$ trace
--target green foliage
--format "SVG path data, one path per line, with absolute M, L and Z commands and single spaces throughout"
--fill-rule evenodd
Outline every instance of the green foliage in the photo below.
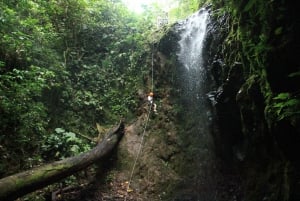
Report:
M 267 74 L 271 72 L 276 74 L 275 66 L 269 66 L 272 59 L 272 54 L 284 45 L 273 41 L 285 41 L 283 40 L 289 32 L 288 23 L 283 23 L 284 13 L 286 8 L 285 1 L 271 1 L 265 2 L 257 0 L 243 1 L 238 1 L 232 0 L 225 3 L 218 0 L 213 0 L 214 6 L 218 6 L 220 15 L 230 16 L 228 23 L 228 35 L 221 50 L 224 54 L 225 61 L 230 66 L 235 62 L 242 62 L 243 66 L 244 80 L 250 80 L 253 75 L 257 76 L 260 86 L 260 92 L 264 95 L 265 107 L 265 117 L 270 126 L 278 121 L 284 120 L 289 121 L 294 127 L 299 119 L 299 98 L 296 91 L 291 92 L 279 91 L 275 97 L 270 86 L 269 81 L 273 75 Z M 292 80 L 299 76 L 299 72 L 289 73 L 288 79 Z
M 1 115 L 8 115 L 3 119 L 8 122 L 13 120 L 15 123 L 15 130 L 19 127 L 22 131 L 25 127 L 26 128 L 22 133 L 37 131 L 41 131 L 43 129 L 39 126 L 34 126 L 33 124 L 43 118 L 45 111 L 45 109 L 42 103 L 38 101 L 41 96 L 42 90 L 47 87 L 47 80 L 53 78 L 54 74 L 50 71 L 45 70 L 38 67 L 32 66 L 29 71 L 25 70 L 21 70 L 13 69 L 13 71 L 0 75 L 0 95 L 1 99 L 0 101 Z M 1 131 L 5 131 L 5 127 L 1 127 Z M 3 123 L 2 126 L 6 126 Z
M 298 77 L 296 76 L 300 77 L 300 71 L 299 71 L 289 74 L 289 77 L 293 78 L 294 77 Z
M 278 95 L 273 98 L 273 102 L 272 106 L 277 120 L 279 121 L 285 119 L 292 120 L 292 122 L 296 120 L 298 118 L 299 120 L 300 114 L 300 101 L 299 97 L 292 96 L 290 93 L 279 93 Z
M 35 158 L 34 154 L 38 149 L 40 141 L 46 132 L 46 128 L 48 123 L 47 110 L 43 103 L 41 101 L 42 91 L 49 86 L 46 83 L 54 77 L 53 72 L 34 66 L 31 66 L 28 70 L 22 70 L 14 69 L 10 72 L 0 74 L 0 117 L 1 121 L 0 130 L 1 135 L 0 138 L 0 142 L 6 154 L 1 156 L 1 163 L 5 163 L 11 158 L 21 158 L 18 160 L 26 162 L 28 153 L 31 158 Z M 36 157 L 36 162 L 38 162 L 38 157 Z M 19 165 L 23 165 L 21 161 Z M 0 168 L 0 172 L 4 171 Z
M 35 65 L 39 66 L 43 64 L 53 62 L 49 58 L 50 55 L 54 55 L 55 53 L 49 49 L 56 40 L 57 35 L 54 31 L 51 23 L 45 14 L 46 8 L 37 4 L 32 1 L 20 1 L 17 6 L 0 2 L 0 9 L 3 11 L 0 15 L 0 24 L 1 28 L 0 35 L 0 57 L 7 65 L 5 70 L 16 68 L 20 68 L 24 69 L 30 65 Z
M 104 122 L 109 121 L 115 121 L 136 107 L 136 99 L 134 96 L 136 88 L 141 79 L 142 66 L 136 62 L 140 59 L 142 52 L 137 52 L 137 50 L 144 49 L 145 43 L 141 42 L 145 36 L 145 31 L 140 30 L 141 21 L 132 17 L 121 4 L 112 4 L 112 2 L 104 2 L 94 1 L 86 8 L 91 16 L 83 25 L 85 28 L 78 32 L 76 38 L 78 47 L 68 46 L 65 52 L 66 62 L 66 67 L 70 74 L 71 87 L 64 93 L 69 94 L 69 100 L 65 100 L 73 110 L 85 112 L 90 117 L 95 116 L 96 111 L 96 118 L 92 118 L 93 123 L 96 121 Z
M 182 0 L 178 0 L 178 6 L 174 8 L 169 11 L 169 15 L 172 22 L 173 21 L 180 19 L 183 19 L 187 17 L 198 10 L 203 6 L 209 2 L 208 0 L 192 0 L 188 1 Z
M 74 133 L 58 130 L 49 135 L 48 131 L 61 127 L 91 135 L 95 134 L 96 130 L 94 126 L 97 121 L 102 124 L 109 123 L 115 123 L 122 116 L 130 116 L 136 109 L 138 102 L 135 91 L 142 86 L 142 79 L 148 74 L 146 60 L 149 47 L 149 36 L 154 26 L 152 14 L 138 17 L 129 12 L 125 6 L 119 1 L 89 1 L 81 0 L 55 1 L 30 0 L 26 1 L 0 1 L 0 12 L 0 118 L 1 122 L 0 129 L 0 147 L 5 153 L 0 156 L 0 174 L 9 174 L 8 169 L 12 172 L 29 167 L 40 162 L 42 150 L 44 157 L 51 160 L 69 156 L 84 151 L 89 145 L 78 139 Z M 44 141 L 45 145 L 41 149 L 40 144 Z M 14 163 L 10 158 L 16 158 Z M 56 150 L 51 150 L 52 145 Z M 29 163 L 29 157 L 33 160 Z
M 62 158 L 73 156 L 78 154 L 89 150 L 90 146 L 81 139 L 77 137 L 75 133 L 71 132 L 67 132 L 65 129 L 61 128 L 56 128 L 54 133 L 48 136 L 45 136 L 44 143 L 42 147 L 41 148 L 43 158 L 47 160 L 52 159 L 64 159 Z

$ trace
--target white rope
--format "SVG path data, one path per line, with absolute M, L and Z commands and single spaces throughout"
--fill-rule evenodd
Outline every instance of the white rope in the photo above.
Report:
M 146 131 L 147 126 L 149 121 L 152 105 L 153 104 L 150 104 L 149 109 L 147 116 L 146 122 L 144 128 L 140 144 L 137 155 L 135 159 L 134 166 L 133 164 L 132 170 L 130 176 L 130 180 L 129 178 L 127 189 L 127 193 L 124 200 L 125 201 L 127 200 L 128 190 L 129 192 L 131 182 L 132 180 L 133 175 L 137 162 L 138 159 L 140 155 L 143 143 L 144 138 Z
M 152 70 L 152 74 L 151 77 L 152 75 L 151 86 L 151 90 L 153 93 L 154 87 L 154 79 L 153 81 L 154 73 L 154 68 L 153 70 L 154 64 L 154 60 L 153 49 L 152 52 L 152 57 L 151 55 L 152 59 L 151 64 L 152 67 L 151 72 Z
M 134 172 L 135 168 L 141 152 L 143 144 L 144 138 L 146 131 L 147 126 L 149 121 L 152 108 L 153 104 L 153 102 L 151 102 L 149 106 L 149 110 L 147 116 L 147 117 L 144 128 L 140 144 L 137 155 L 134 162 L 128 183 L 126 191 L 126 195 L 125 196 L 124 201 L 128 200 L 127 199 L 128 192 L 130 188 L 130 186 Z M 151 64 L 151 90 L 153 93 L 154 87 L 154 60 L 153 49 L 152 47 Z

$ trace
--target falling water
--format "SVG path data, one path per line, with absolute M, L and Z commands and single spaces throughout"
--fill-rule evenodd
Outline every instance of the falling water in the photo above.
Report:
M 186 144 L 184 145 L 187 153 L 191 158 L 188 164 L 185 165 L 185 177 L 181 185 L 181 189 L 174 200 L 212 201 L 215 200 L 215 171 L 214 173 L 215 164 L 213 143 L 210 126 L 211 116 L 211 111 L 205 95 L 207 92 L 207 84 L 205 64 L 205 59 L 203 55 L 207 24 L 209 20 L 209 11 L 205 9 L 201 9 L 196 13 L 180 23 L 177 30 L 180 34 L 180 39 L 178 43 L 179 47 L 177 54 L 180 65 L 179 81 L 180 79 L 179 90 L 181 95 L 180 99 L 180 103 L 182 107 L 182 120 L 184 140 Z
M 183 22 L 181 23 L 183 30 L 181 34 L 181 39 L 179 42 L 180 48 L 180 52 L 178 53 L 178 57 L 181 62 L 188 70 L 193 69 L 199 69 L 203 68 L 202 64 L 203 64 L 202 52 L 203 46 L 203 42 L 205 37 L 206 29 L 207 25 L 208 13 L 205 9 L 201 9 L 201 10 L 194 14 Z
M 208 18 L 209 14 L 207 10 L 201 9 L 199 11 L 180 23 L 180 37 L 179 46 L 180 48 L 177 54 L 179 62 L 185 67 L 181 78 L 184 85 L 183 95 L 188 98 L 187 104 L 191 105 L 190 100 L 191 100 L 198 104 L 202 97 L 204 83 L 205 71 L 203 64 L 204 63 L 202 54 Z

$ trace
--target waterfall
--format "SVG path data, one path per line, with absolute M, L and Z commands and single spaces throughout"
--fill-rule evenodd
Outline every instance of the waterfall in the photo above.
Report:
M 205 75 L 205 69 L 203 65 L 203 57 L 202 55 L 204 39 L 205 39 L 207 23 L 209 14 L 206 9 L 201 9 L 185 20 L 179 23 L 179 27 L 180 35 L 179 48 L 179 52 L 177 52 L 178 59 L 181 65 L 185 67 L 182 71 L 181 79 L 184 84 L 183 95 L 190 100 L 184 101 L 190 105 L 192 100 L 192 104 L 197 104 L 203 96 L 202 97 L 204 83 L 203 83 Z
M 183 29 L 180 36 L 181 40 L 179 41 L 180 49 L 179 53 L 177 54 L 180 61 L 188 70 L 193 69 L 199 69 L 203 68 L 202 63 L 203 65 L 202 51 L 203 47 L 203 43 L 205 36 L 207 24 L 208 15 L 209 15 L 207 10 L 203 9 L 201 9 L 201 10 L 191 16 L 181 23 L 181 25 Z
M 214 145 L 210 127 L 211 119 L 211 109 L 206 98 L 207 88 L 207 80 L 205 64 L 205 59 L 203 55 L 206 30 L 209 19 L 209 10 L 202 9 L 177 25 L 177 30 L 180 36 L 178 44 L 179 48 L 177 56 L 179 62 L 178 73 L 179 80 L 178 89 L 180 95 L 179 100 L 182 109 L 180 115 L 182 120 L 181 122 L 183 129 L 182 134 L 185 144 L 183 148 L 186 152 L 190 161 L 184 167 L 186 174 L 181 185 L 181 190 L 176 193 L 175 200 L 191 200 L 212 201 L 216 199 L 216 194 L 215 179 L 216 175 L 215 168 Z

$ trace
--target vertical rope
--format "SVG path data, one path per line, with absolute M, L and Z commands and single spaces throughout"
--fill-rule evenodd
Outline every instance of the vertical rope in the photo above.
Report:
M 154 89 L 154 78 L 153 80 L 154 76 L 154 53 L 153 55 L 154 47 L 154 43 L 152 46 L 152 51 L 151 60 L 152 58 L 151 63 L 151 71 L 152 75 L 151 76 L 152 78 L 151 83 L 151 90 L 153 93 Z
M 135 159 L 134 164 L 132 168 L 132 170 L 130 176 L 130 180 L 129 178 L 128 185 L 126 191 L 127 192 L 125 197 L 124 200 L 125 201 L 127 200 L 128 190 L 129 192 L 130 186 L 134 172 L 138 159 L 140 155 L 143 144 L 144 138 L 146 131 L 146 130 L 150 117 L 151 110 L 152 104 L 150 104 L 149 109 L 147 116 L 146 122 L 144 128 L 140 144 L 137 155 Z
M 143 144 L 144 138 L 146 131 L 147 126 L 149 121 L 152 108 L 153 104 L 153 102 L 151 102 L 150 106 L 149 104 L 149 108 L 148 112 L 147 117 L 144 128 L 141 140 L 137 155 L 134 162 L 130 176 L 130 178 L 128 182 L 128 185 L 126 190 L 126 194 L 124 200 L 125 201 L 127 200 L 128 190 L 129 192 L 130 187 L 134 172 L 136 165 L 140 155 Z M 154 89 L 154 55 L 153 53 L 154 49 L 154 45 L 152 46 L 151 61 L 151 89 L 152 93 Z

